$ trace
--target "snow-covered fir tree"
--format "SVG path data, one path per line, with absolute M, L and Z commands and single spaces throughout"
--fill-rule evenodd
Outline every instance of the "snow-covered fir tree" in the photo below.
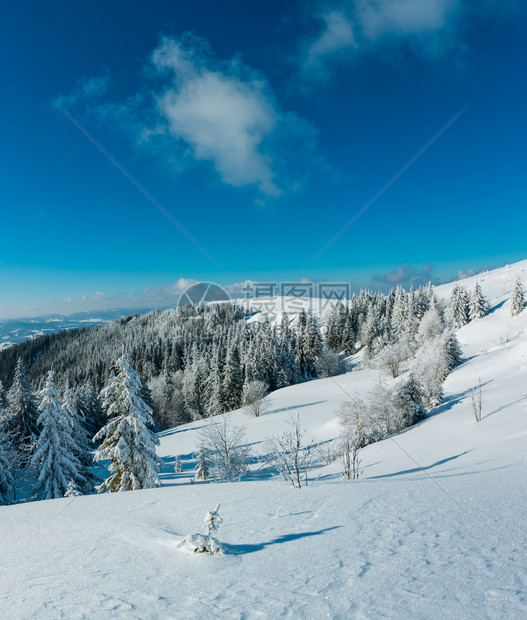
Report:
M 101 393 L 105 410 L 109 419 L 106 425 L 97 434 L 93 440 L 102 442 L 95 455 L 96 461 L 110 459 L 109 467 L 110 475 L 98 488 L 99 492 L 109 491 L 114 492 L 150 488 L 154 487 L 157 482 L 160 462 L 156 454 L 156 447 L 160 441 L 152 430 L 153 425 L 152 412 L 141 396 L 142 381 L 133 369 L 128 355 L 124 355 L 116 361 L 114 368 L 114 376 L 110 383 Z
M 404 428 L 412 425 L 423 419 L 426 415 L 426 410 L 423 397 L 422 386 L 412 373 L 405 381 L 398 385 L 395 396 L 395 405 L 400 417 L 400 428 Z
M 40 431 L 35 451 L 32 460 L 32 465 L 38 473 L 38 479 L 35 491 L 38 499 L 50 499 L 62 497 L 66 494 L 70 480 L 74 480 L 79 484 L 86 483 L 81 473 L 81 464 L 75 455 L 79 450 L 73 439 L 68 418 L 59 399 L 60 395 L 55 386 L 54 371 L 49 371 L 44 387 L 39 393 L 39 416 L 37 421 Z
M 475 286 L 474 290 L 470 298 L 469 311 L 469 317 L 471 321 L 476 320 L 482 318 L 486 316 L 487 310 L 487 303 L 483 295 L 479 282 L 477 282 Z
M 4 408 L 0 405 L 0 505 L 7 505 L 10 501 L 10 497 L 14 489 L 14 480 L 11 469 L 13 447 L 10 441 L 8 427 L 8 422 L 7 413 Z
M 77 485 L 72 479 L 68 484 L 68 488 L 64 496 L 67 497 L 76 497 L 82 494 Z
M 445 378 L 449 372 L 462 361 L 462 351 L 454 331 L 448 330 L 441 336 L 441 347 L 439 350 L 439 354 L 443 356 L 446 370 Z
M 525 304 L 525 299 L 524 292 L 520 278 L 517 275 L 515 282 L 512 294 L 511 301 L 511 317 L 517 316 L 524 310 Z
M 450 303 L 448 310 L 448 313 L 451 325 L 455 329 L 461 328 L 469 322 L 469 300 L 468 295 L 465 289 L 455 284 L 451 294 Z
M 11 431 L 16 438 L 18 443 L 28 446 L 34 444 L 39 434 L 37 423 L 38 414 L 36 401 L 23 361 L 19 358 L 17 364 L 12 384 L 8 394 L 8 407 L 9 423 Z
M 90 487 L 93 481 L 93 477 L 90 469 L 93 464 L 93 457 L 90 446 L 91 442 L 90 437 L 84 425 L 84 421 L 79 412 L 79 401 L 77 393 L 72 389 L 67 386 L 62 398 L 62 405 L 67 417 L 73 439 L 77 448 L 75 455 L 78 459 L 81 465 L 80 472 L 85 481 L 84 492 L 88 492 L 92 490 Z
M 91 381 L 88 381 L 76 388 L 76 400 L 77 408 L 89 437 L 93 437 L 105 424 L 105 417 L 97 391 Z
M 2 381 L 0 381 L 0 407 L 5 413 L 6 416 L 7 414 L 8 402 L 7 398 L 7 394 L 5 390 L 5 388 Z
M 195 471 L 195 481 L 201 481 L 206 480 L 210 478 L 210 474 L 209 465 L 205 448 L 201 445 L 199 452 L 197 465 Z

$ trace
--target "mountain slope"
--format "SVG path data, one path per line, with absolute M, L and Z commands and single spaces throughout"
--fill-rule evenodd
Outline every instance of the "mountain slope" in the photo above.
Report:
M 417 426 L 362 450 L 362 477 L 356 482 L 341 481 L 338 463 L 311 471 L 312 485 L 301 490 L 289 488 L 256 459 L 245 481 L 225 484 L 190 483 L 201 422 L 162 432 L 160 451 L 166 464 L 158 490 L 32 503 L 0 509 L 0 536 L 3 552 L 0 604 L 5 617 L 142 617 L 310 618 L 389 617 L 521 618 L 527 615 L 527 537 L 523 523 L 527 508 L 527 311 L 510 319 L 508 298 L 516 272 L 525 274 L 526 262 L 488 274 L 493 280 L 482 280 L 482 288 L 493 309 L 488 316 L 463 328 L 457 333 L 466 359 L 445 381 L 446 401 Z M 258 420 L 241 411 L 230 414 L 231 424 L 244 424 L 255 455 L 262 454 L 265 437 L 286 428 L 288 414 L 298 411 L 308 439 L 331 440 L 338 434 L 336 415 L 340 402 L 356 391 L 365 398 L 378 373 L 368 370 L 289 387 L 272 393 L 270 409 Z M 175 545 L 184 535 L 200 531 L 203 516 L 219 502 L 224 523 L 217 536 L 228 552 L 222 557 L 186 556 Z M 480 376 L 484 387 L 482 422 L 475 423 L 469 404 L 469 392 Z M 184 472 L 173 475 L 174 456 L 181 456 Z

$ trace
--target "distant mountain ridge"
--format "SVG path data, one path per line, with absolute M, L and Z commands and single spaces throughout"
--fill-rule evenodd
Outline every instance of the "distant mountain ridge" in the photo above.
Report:
M 82 311 L 68 315 L 53 314 L 34 317 L 9 319 L 0 319 L 0 350 L 36 337 L 68 330 L 99 325 L 124 317 L 135 314 L 145 314 L 153 310 L 153 308 L 112 308 L 102 310 Z

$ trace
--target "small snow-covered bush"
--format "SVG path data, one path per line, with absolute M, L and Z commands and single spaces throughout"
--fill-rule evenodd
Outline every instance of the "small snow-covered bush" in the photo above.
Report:
M 393 379 L 399 376 L 399 372 L 400 364 L 411 356 L 412 353 L 410 348 L 406 343 L 398 342 L 397 343 L 388 345 L 382 348 L 375 361 L 377 367 L 387 371 Z
M 195 553 L 207 553 L 211 555 L 221 555 L 224 551 L 220 543 L 212 536 L 219 528 L 223 521 L 219 514 L 219 503 L 215 509 L 206 514 L 204 520 L 205 535 L 201 534 L 193 534 L 184 538 L 177 546 L 180 551 L 190 554 Z
M 242 404 L 248 412 L 258 418 L 269 406 L 269 402 L 263 400 L 268 392 L 268 385 L 263 381 L 257 380 L 253 380 L 243 386 Z

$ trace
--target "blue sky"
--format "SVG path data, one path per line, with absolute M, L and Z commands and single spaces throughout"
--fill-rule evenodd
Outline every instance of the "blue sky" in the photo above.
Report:
M 3 208 L 0 259 L 0 317 L 116 306 L 148 307 L 171 302 L 188 281 L 205 280 L 228 286 L 248 280 L 343 280 L 370 287 L 437 281 L 525 258 L 526 200 L 525 153 L 527 94 L 526 79 L 525 4 L 511 0 L 348 0 L 285 2 L 198 1 L 194 2 L 5 2 L 0 27 L 1 120 L 0 181 Z M 61 105 L 133 175 L 221 265 L 221 270 L 187 239 L 59 110 Z M 303 266 L 466 104 L 468 109 L 308 270 Z

